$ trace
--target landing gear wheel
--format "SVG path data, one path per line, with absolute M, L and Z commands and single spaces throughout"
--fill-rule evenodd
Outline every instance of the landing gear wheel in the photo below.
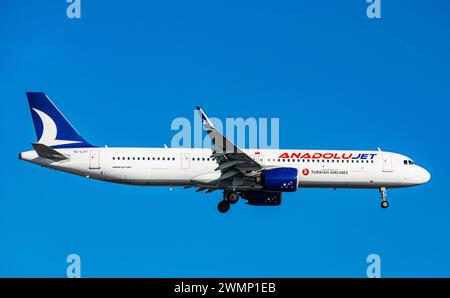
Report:
M 227 195 L 226 199 L 230 204 L 234 204 L 238 202 L 239 198 L 239 197 L 238 193 L 237 193 L 233 191 L 231 192 Z
M 226 200 L 221 200 L 223 201 L 219 202 L 218 207 L 219 212 L 224 213 L 226 213 L 230 208 L 230 203 Z
M 381 200 L 382 202 L 381 201 L 381 206 L 384 210 L 385 209 L 389 206 L 389 202 L 386 200 L 387 194 L 387 189 L 384 187 L 382 187 L 378 190 L 380 191 Z

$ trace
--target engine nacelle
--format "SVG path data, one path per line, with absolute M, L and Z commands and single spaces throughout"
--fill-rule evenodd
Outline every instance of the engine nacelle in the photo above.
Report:
M 297 182 L 298 170 L 295 168 L 291 168 L 285 167 L 287 168 L 279 168 L 263 170 L 261 177 L 262 179 L 262 184 L 265 190 L 274 191 L 288 192 L 292 192 L 297 190 L 298 180 Z
M 241 192 L 240 195 L 242 198 L 248 200 L 247 204 L 257 206 L 275 206 L 280 205 L 282 200 L 281 198 L 282 194 L 279 192 L 275 192 L 253 191 L 247 191 L 245 192 Z

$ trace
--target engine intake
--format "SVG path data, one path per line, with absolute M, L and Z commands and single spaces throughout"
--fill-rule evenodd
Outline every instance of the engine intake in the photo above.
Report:
M 298 170 L 295 168 L 291 168 L 285 167 L 287 168 L 279 168 L 263 170 L 261 177 L 262 179 L 262 184 L 265 190 L 274 191 L 288 192 L 292 192 L 297 190 L 298 180 L 297 182 Z
M 275 206 L 280 205 L 282 200 L 281 198 L 282 194 L 279 192 L 275 192 L 253 191 L 247 191 L 245 192 L 241 192 L 240 195 L 242 198 L 248 200 L 247 204 L 257 206 Z

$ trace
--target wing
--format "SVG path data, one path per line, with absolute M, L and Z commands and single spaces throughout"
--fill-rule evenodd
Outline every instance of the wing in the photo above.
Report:
M 212 141 L 212 158 L 214 158 L 218 164 L 217 170 L 221 170 L 221 175 L 217 180 L 210 182 L 210 187 L 238 189 L 242 190 L 246 189 L 258 189 L 262 187 L 256 183 L 255 177 L 259 177 L 263 166 L 254 160 L 229 140 L 217 130 L 201 108 L 197 107 L 197 110 L 202 120 L 203 128 L 208 134 Z

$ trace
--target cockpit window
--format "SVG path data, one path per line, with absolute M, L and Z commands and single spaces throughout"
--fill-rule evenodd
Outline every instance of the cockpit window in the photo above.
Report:
M 414 165 L 414 162 L 411 160 L 405 160 L 403 161 L 404 165 Z
M 406 160 L 403 161 L 404 165 L 408 165 L 408 161 Z
M 409 165 L 413 165 L 414 164 L 413 161 L 410 160 L 408 161 Z

